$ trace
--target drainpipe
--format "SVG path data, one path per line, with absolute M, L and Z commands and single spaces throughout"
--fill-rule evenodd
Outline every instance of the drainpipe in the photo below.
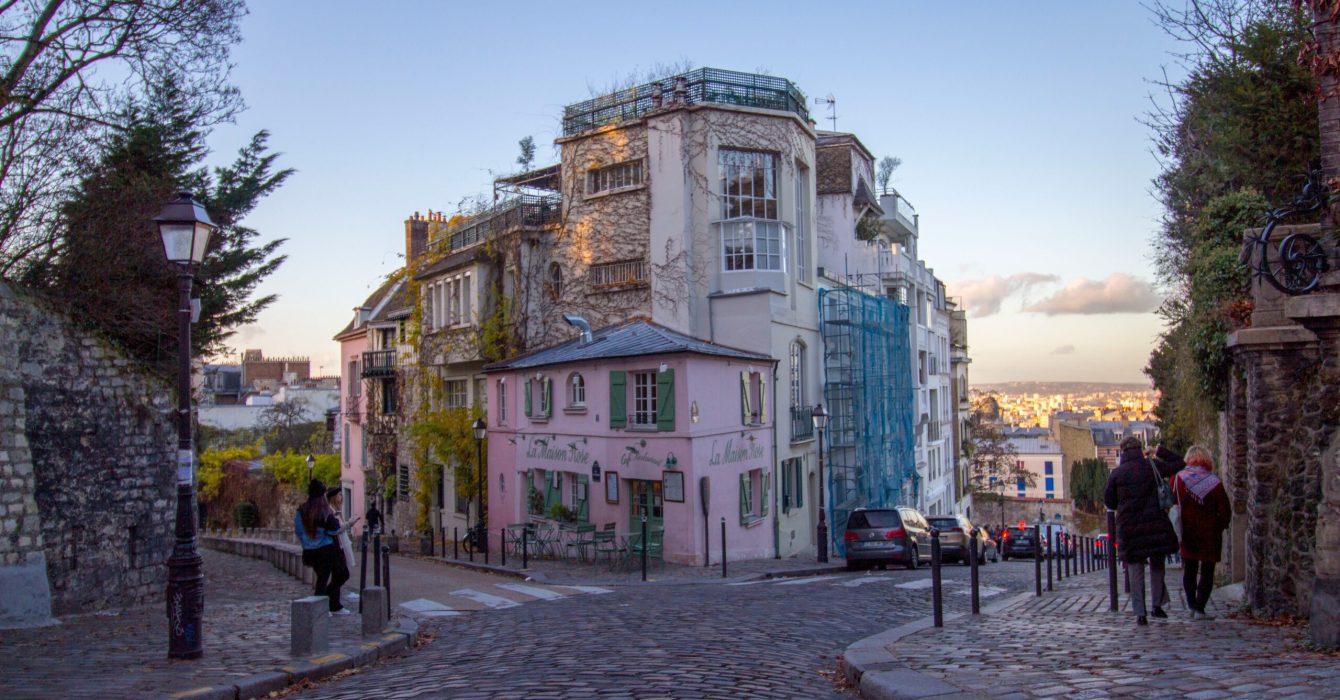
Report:
M 774 501 L 772 509 L 775 559 L 780 559 L 780 500 L 781 482 L 779 478 L 778 461 L 778 431 L 776 423 L 781 419 L 777 407 L 777 396 L 780 390 L 778 374 L 779 363 L 774 362 L 774 368 L 772 377 L 774 390 L 772 396 L 774 424 L 772 432 L 773 459 L 772 470 L 772 487 L 770 496 Z

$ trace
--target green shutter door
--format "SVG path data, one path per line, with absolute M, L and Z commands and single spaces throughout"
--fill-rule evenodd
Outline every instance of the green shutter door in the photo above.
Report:
M 770 473 L 764 473 L 761 482 L 761 510 L 760 517 L 766 517 L 769 512 L 770 490 Z
M 657 431 L 675 431 L 675 418 L 674 369 L 667 369 L 657 375 Z
M 562 496 L 561 487 L 557 480 L 561 479 L 557 471 L 550 471 L 546 476 L 546 485 L 545 502 L 543 516 L 548 517 L 551 508 L 554 504 L 562 502 Z
M 766 397 L 767 393 L 766 382 L 764 375 L 760 373 L 759 384 L 760 389 L 759 396 L 759 424 L 766 424 L 767 420 L 767 401 Z
M 749 425 L 751 421 L 751 413 L 749 385 L 749 377 L 748 373 L 742 371 L 740 374 L 741 382 L 741 390 L 742 424 Z
M 588 507 L 589 496 L 588 487 L 588 476 L 584 475 L 577 476 L 579 485 L 578 494 L 580 499 L 577 505 L 578 517 L 578 521 L 584 523 L 589 522 Z
M 611 428 L 624 428 L 627 421 L 626 401 L 627 397 L 626 390 L 626 377 L 624 371 L 610 371 L 610 407 L 609 424 Z
M 748 481 L 749 477 L 748 473 L 740 474 L 739 499 L 739 504 L 740 508 L 739 515 L 740 524 L 744 524 L 748 522 L 750 508 L 749 503 L 750 498 Z
M 532 406 L 532 380 L 527 379 L 524 385 L 524 410 L 525 416 L 530 417 L 533 415 Z
M 794 507 L 799 508 L 803 506 L 804 472 L 804 458 L 797 458 L 793 460 L 794 478 Z
M 553 402 L 552 389 L 552 378 L 546 377 L 543 381 L 542 390 L 543 394 L 542 403 L 542 409 L 543 417 L 548 418 L 552 417 L 552 406 Z

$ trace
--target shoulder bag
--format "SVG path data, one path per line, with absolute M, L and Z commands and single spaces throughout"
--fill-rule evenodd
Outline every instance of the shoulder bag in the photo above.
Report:
M 1182 510 L 1180 504 L 1180 499 L 1177 495 L 1175 488 L 1169 487 L 1165 481 L 1159 478 L 1160 490 L 1160 503 L 1162 506 L 1165 489 L 1172 497 L 1173 503 L 1168 509 L 1167 513 L 1179 543 L 1182 538 Z

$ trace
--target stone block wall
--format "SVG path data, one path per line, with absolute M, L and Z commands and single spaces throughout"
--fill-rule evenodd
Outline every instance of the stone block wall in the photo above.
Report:
M 11 288 L 0 286 L 0 475 L 3 479 L 0 559 L 5 567 L 20 567 L 27 562 L 44 559 L 51 612 L 58 615 L 150 601 L 163 595 L 175 515 L 175 432 L 172 389 L 130 363 L 103 340 L 80 331 L 53 310 Z

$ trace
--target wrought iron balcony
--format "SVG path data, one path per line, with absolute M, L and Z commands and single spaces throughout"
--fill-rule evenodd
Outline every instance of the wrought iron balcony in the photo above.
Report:
M 453 226 L 441 237 L 435 245 L 446 245 L 445 252 L 466 247 L 516 228 L 527 227 L 539 227 L 558 222 L 561 214 L 561 196 L 519 195 L 506 200 L 491 208 Z
M 363 352 L 363 361 L 362 378 L 378 378 L 395 377 L 395 350 L 381 350 Z
M 791 422 L 791 442 L 797 442 L 814 439 L 813 406 L 794 406 L 790 408 Z
M 686 104 L 711 103 L 742 106 L 793 112 L 806 122 L 809 118 L 805 95 L 793 84 L 785 78 L 709 68 L 702 68 L 566 106 L 563 117 L 563 135 L 568 136 L 622 121 L 638 119 L 650 112 L 676 104 L 681 100 Z

